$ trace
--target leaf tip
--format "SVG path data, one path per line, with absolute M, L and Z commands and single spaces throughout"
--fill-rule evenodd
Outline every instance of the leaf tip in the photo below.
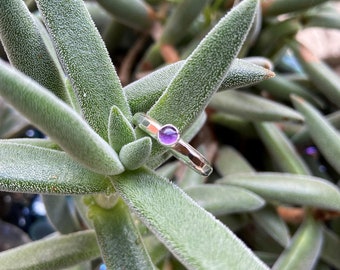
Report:
M 293 94 L 292 95 L 291 93 L 290 98 L 295 106 L 298 106 L 296 105 L 301 104 L 305 102 L 305 100 L 301 97 L 297 95 Z
M 272 71 L 268 69 L 265 71 L 267 72 L 265 76 L 265 79 L 269 79 L 275 77 L 276 76 L 275 72 Z

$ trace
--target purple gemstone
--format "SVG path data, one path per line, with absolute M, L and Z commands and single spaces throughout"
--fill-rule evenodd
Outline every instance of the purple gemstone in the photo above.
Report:
M 158 139 L 161 144 L 166 145 L 172 145 L 176 143 L 179 139 L 180 136 L 178 131 L 177 128 L 172 125 L 168 124 L 169 125 L 165 125 L 159 130 L 158 135 Z

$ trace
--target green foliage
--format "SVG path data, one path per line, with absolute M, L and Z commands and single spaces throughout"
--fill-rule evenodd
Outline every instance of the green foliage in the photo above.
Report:
M 134 141 L 128 144 L 124 145 L 119 154 L 119 156 L 122 162 L 127 169 L 132 170 L 136 169 L 140 167 L 145 164 L 151 153 L 151 149 L 152 145 L 151 139 L 149 137 L 145 137 Z
M 34 18 L 25 5 L 23 1 L 15 1 L 8 0 L 2 2 L 0 9 L 0 23 L 1 41 L 8 57 L 12 65 L 44 86 L 63 100 L 68 101 L 64 83 L 64 75 L 58 62 L 55 62 L 45 43 L 44 44 L 43 36 L 38 26 L 38 22 L 34 20 Z M 8 26 L 12 26 L 10 32 Z
M 82 0 L 75 1 L 71 2 L 67 1 L 53 1 L 39 0 L 37 3 L 51 37 L 54 43 L 64 69 L 67 75 L 70 79 L 82 108 L 82 112 L 85 118 L 95 131 L 105 139 L 107 138 L 107 127 L 108 119 L 111 107 L 115 105 L 123 112 L 126 117 L 130 117 L 130 111 L 116 72 L 108 56 L 108 53 L 102 40 L 89 15 L 85 5 Z
M 152 262 L 146 251 L 139 233 L 130 214 L 126 205 L 120 199 L 113 208 L 107 209 L 100 207 L 93 203 L 89 206 L 89 216 L 93 221 L 94 227 L 96 231 L 96 235 L 100 246 L 105 264 L 110 269 L 146 269 L 154 269 Z
M 322 227 L 319 222 L 309 218 L 303 223 L 299 229 L 295 234 L 287 250 L 283 252 L 275 263 L 272 269 L 278 270 L 279 269 L 311 269 L 315 263 L 316 259 L 320 254 L 322 244 L 323 240 Z M 300 259 L 303 258 L 303 260 Z
M 167 180 L 142 169 L 137 171 L 127 172 L 118 176 L 118 180 L 112 182 L 119 193 L 126 202 L 136 213 L 140 218 L 157 236 L 167 247 L 171 249 L 176 256 L 183 264 L 189 268 L 202 269 L 208 269 L 212 267 L 216 269 L 230 269 L 237 268 L 239 264 L 239 258 L 242 258 L 243 267 L 255 269 L 268 269 L 251 252 L 228 228 L 224 226 L 210 214 L 201 208 L 189 197 L 184 192 Z M 187 220 L 195 220 L 195 224 L 188 223 Z M 207 228 L 211 228 L 206 233 L 202 233 Z M 168 211 L 166 210 L 172 208 L 177 211 Z M 224 248 L 226 244 L 230 245 L 228 249 Z M 206 247 L 210 241 L 209 248 Z
M 77 264 L 89 259 L 94 259 L 100 257 L 100 252 L 96 240 L 96 234 L 91 230 L 84 231 L 65 235 L 59 235 L 49 239 L 44 239 L 13 249 L 3 252 L 0 255 L 1 264 L 4 269 L 12 270 L 19 269 L 35 269 L 39 270 L 50 269 L 62 269 L 71 265 Z
M 232 1 L 183 0 L 179 1 L 130 1 L 36 0 L 36 6 L 32 1 L 4 0 L 0 7 L 0 37 L 3 48 L 0 52 L 0 191 L 42 194 L 49 221 L 57 232 L 54 236 L 0 252 L 0 269 L 97 269 L 102 262 L 109 269 L 300 269 L 340 269 L 338 251 L 340 247 L 339 224 L 340 202 L 339 177 L 340 80 L 335 72 L 296 41 L 295 34 L 302 29 L 315 25 L 339 30 L 338 15 L 329 1 L 244 0 L 231 9 Z M 136 126 L 133 120 L 135 113 L 145 113 L 162 124 L 174 124 L 182 134 L 181 139 L 192 143 L 212 164 L 214 171 L 210 177 L 198 174 L 172 157 L 179 157 L 175 149 L 164 147 Z M 22 138 L 22 132 L 29 124 L 38 129 L 48 138 Z M 287 58 L 300 64 L 287 65 Z M 301 214 L 292 218 L 295 210 Z

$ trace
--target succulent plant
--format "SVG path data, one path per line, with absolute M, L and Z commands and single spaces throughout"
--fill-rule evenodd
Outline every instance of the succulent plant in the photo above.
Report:
M 0 253 L 1 269 L 99 269 L 99 265 L 108 269 L 270 269 L 340 269 L 338 251 L 340 247 L 340 201 L 339 178 L 340 140 L 339 131 L 340 78 L 330 67 L 296 40 L 296 32 L 311 26 L 340 28 L 339 18 L 330 1 L 245 0 L 233 5 L 232 1 L 183 0 L 179 1 L 126 1 L 38 0 L 34 1 L 2 0 L 0 7 L 0 36 L 3 47 L 0 63 L 0 190 L 8 192 L 33 193 L 42 195 L 49 220 L 56 230 L 56 234 Z M 140 128 L 136 120 L 141 113 L 177 129 L 183 141 L 189 141 L 203 154 L 215 169 L 210 176 L 201 175 L 184 164 L 174 148 L 164 146 Z M 18 133 L 31 124 L 46 135 L 44 139 L 20 138 Z

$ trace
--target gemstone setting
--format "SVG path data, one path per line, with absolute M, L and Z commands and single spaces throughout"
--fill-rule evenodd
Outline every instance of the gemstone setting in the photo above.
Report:
M 160 142 L 163 145 L 167 146 L 171 146 L 175 144 L 179 141 L 180 137 L 180 135 L 178 129 L 174 126 L 170 124 L 169 124 L 162 126 L 159 130 L 157 135 L 159 143 Z

